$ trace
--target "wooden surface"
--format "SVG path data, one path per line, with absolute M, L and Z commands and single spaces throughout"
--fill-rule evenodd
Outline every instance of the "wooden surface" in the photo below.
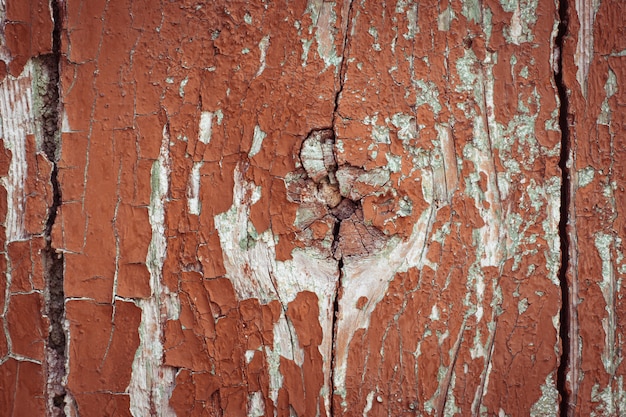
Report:
M 0 321 L 0 416 L 218 416 L 398 416 L 402 415 L 617 416 L 625 414 L 621 281 L 626 271 L 623 252 L 626 151 L 624 140 L 626 65 L 626 7 L 618 1 L 323 1 L 232 2 L 224 1 L 67 0 L 49 5 L 41 0 L 5 0 L 0 8 L 4 31 L 0 53 L 1 176 Z

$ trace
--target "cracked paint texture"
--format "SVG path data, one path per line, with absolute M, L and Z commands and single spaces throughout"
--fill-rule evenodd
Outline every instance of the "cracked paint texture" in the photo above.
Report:
M 626 397 L 624 392 L 623 329 L 625 307 L 623 303 L 624 251 L 624 183 L 625 161 L 623 137 L 626 74 L 625 69 L 626 43 L 622 34 L 626 17 L 624 4 L 613 1 L 580 1 L 568 7 L 569 31 L 563 50 L 564 79 L 569 95 L 568 123 L 571 137 L 570 168 L 572 178 L 570 187 L 571 203 L 569 211 L 570 266 L 568 273 L 569 292 L 570 350 L 566 385 L 571 392 L 568 407 L 569 415 L 623 415 L 626 411 Z
M 515 12 L 496 2 L 422 4 L 355 2 L 351 9 L 350 31 L 344 55 L 343 80 L 335 127 L 343 148 L 338 161 L 367 169 L 388 168 L 391 186 L 386 192 L 363 199 L 364 220 L 404 239 L 392 251 L 364 259 L 346 259 L 338 319 L 335 409 L 347 414 L 358 413 L 373 415 L 418 413 L 443 415 L 513 414 L 530 409 L 543 397 L 541 386 L 556 393 L 556 370 L 559 358 L 558 330 L 559 292 L 557 273 L 559 262 L 558 231 L 560 172 L 557 168 L 561 133 L 554 126 L 558 112 L 551 67 L 552 46 L 550 41 L 556 18 L 555 4 L 545 3 L 522 26 L 533 34 L 513 43 L 505 35 L 515 29 Z M 534 414 L 555 415 L 559 406 L 553 402 Z M 401 200 L 410 202 L 411 211 L 401 212 Z M 375 277 L 373 264 L 386 265 Z M 448 19 L 450 23 L 434 28 L 434 22 Z
M 556 416 L 565 397 L 569 415 L 621 415 L 626 407 L 622 381 L 621 276 L 625 272 L 620 211 L 623 188 L 620 136 L 624 75 L 624 5 L 608 1 L 541 2 L 537 1 L 323 1 L 269 2 L 105 0 L 65 0 L 57 3 L 61 21 L 53 22 L 53 7 L 42 0 L 0 0 L 3 21 L 0 54 L 1 178 L 0 385 L 1 415 L 65 415 L 168 416 L 511 415 Z M 53 399 L 51 360 L 46 352 L 49 327 L 45 289 L 50 276 L 41 253 L 47 246 L 63 255 L 63 329 L 67 338 L 60 381 L 65 392 Z M 59 145 L 55 162 L 44 157 L 37 94 L 40 78 L 37 57 L 53 52 L 60 57 Z M 566 201 L 569 271 L 561 282 L 561 202 Z M 567 98 L 567 133 L 563 142 L 559 115 L 564 103 L 555 75 L 562 59 Z M 569 18 L 562 49 L 556 46 L 560 9 Z M 570 158 L 564 190 L 559 165 L 564 142 Z M 60 29 L 59 51 L 52 51 L 53 25 Z M 55 180 L 61 191 L 61 206 L 54 206 Z M 563 344 L 558 334 L 565 325 L 570 339 Z M 567 285 L 568 301 L 561 305 L 561 285 Z M 559 372 L 560 361 L 567 360 L 566 373 Z M 562 306 L 569 320 L 559 320 Z

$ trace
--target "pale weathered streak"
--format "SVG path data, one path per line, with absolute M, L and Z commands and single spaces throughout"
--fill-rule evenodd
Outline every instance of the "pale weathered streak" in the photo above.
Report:
M 150 274 L 150 285 L 151 293 L 149 299 L 140 299 L 135 302 L 142 310 L 142 320 L 139 328 L 140 342 L 133 362 L 131 379 L 128 389 L 130 396 L 131 411 L 134 417 L 144 416 L 148 413 L 161 417 L 172 417 L 176 415 L 169 405 L 169 399 L 174 387 L 175 369 L 163 365 L 163 323 L 165 318 L 176 318 L 179 313 L 176 293 L 170 294 L 169 290 L 162 285 L 163 265 L 167 248 L 164 221 L 165 214 L 164 210 L 169 188 L 171 163 L 169 152 L 169 143 L 170 137 L 167 125 L 163 127 L 159 158 L 152 164 L 150 205 L 148 209 L 152 233 L 152 237 L 145 262 Z
M 357 330 L 369 327 L 371 314 L 386 293 L 389 283 L 399 271 L 404 272 L 411 268 L 419 268 L 423 266 L 426 253 L 426 241 L 431 229 L 435 210 L 432 206 L 423 212 L 419 222 L 415 225 L 411 237 L 405 242 L 393 240 L 378 254 L 362 259 L 346 259 L 341 283 L 343 292 L 340 302 L 340 312 L 337 323 L 336 345 L 334 351 L 336 357 L 334 378 L 335 392 L 345 398 L 346 393 L 345 382 L 350 341 Z M 357 301 L 363 296 L 369 301 L 361 308 L 357 308 Z
M 275 299 L 281 303 L 283 310 L 294 300 L 297 294 L 303 291 L 311 291 L 318 296 L 320 313 L 319 320 L 323 334 L 323 339 L 320 349 L 324 361 L 326 413 L 330 411 L 330 368 L 333 354 L 332 343 L 332 305 L 339 277 L 336 260 L 325 257 L 313 250 L 294 251 L 292 260 L 282 262 L 276 260 L 274 236 L 269 231 L 258 235 L 249 219 L 250 206 L 256 203 L 264 191 L 259 187 L 245 180 L 239 166 L 235 169 L 234 177 L 233 204 L 227 212 L 215 216 L 215 224 L 220 236 L 227 276 L 232 282 L 239 300 L 258 299 L 264 304 Z M 281 356 L 302 365 L 303 356 L 292 325 L 282 312 L 280 318 L 274 328 L 274 349 L 268 348 L 268 361 L 277 360 Z M 282 385 L 278 368 L 273 370 L 271 361 L 267 365 L 270 370 L 272 400 L 276 403 L 278 392 Z M 257 400 L 252 396 L 250 410 Z
M 18 78 L 7 76 L 0 85 L 0 116 L 2 123 L 2 130 L 1 134 L 4 142 L 4 147 L 11 151 L 11 160 L 8 172 L 8 176 L 1 179 L 3 185 L 7 191 L 7 216 L 5 225 L 7 243 L 26 238 L 24 226 L 25 196 L 25 183 L 28 169 L 26 155 L 26 136 L 34 133 L 34 122 L 32 98 L 32 63 L 29 61 Z

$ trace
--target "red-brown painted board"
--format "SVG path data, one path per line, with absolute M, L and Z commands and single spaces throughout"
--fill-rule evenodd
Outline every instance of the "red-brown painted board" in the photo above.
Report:
M 61 64 L 62 142 L 58 176 L 63 198 L 52 232 L 52 246 L 65 252 L 64 279 L 68 333 L 67 403 L 70 414 L 151 415 L 557 415 L 559 408 L 558 369 L 563 351 L 559 338 L 561 305 L 559 211 L 562 202 L 560 101 L 555 70 L 562 53 L 571 143 L 568 302 L 567 390 L 572 415 L 619 415 L 622 409 L 620 308 L 621 240 L 621 85 L 623 78 L 622 5 L 610 1 L 567 3 L 568 23 L 563 51 L 557 50 L 557 3 L 462 2 L 281 2 L 277 3 L 101 1 L 68 0 L 62 3 Z M 37 151 L 33 134 L 22 128 L 27 170 L 22 183 L 10 169 L 2 170 L 7 192 L 0 207 L 3 218 L 3 255 L 1 364 L 6 388 L 34 399 L 31 411 L 14 401 L 11 416 L 42 409 L 44 348 L 47 326 L 43 311 L 42 236 L 52 199 L 51 166 Z M 16 80 L 34 55 L 50 52 L 48 4 L 7 2 L 5 88 L 26 88 L 31 79 Z M 23 201 L 23 233 L 13 214 Z M 4 160 L 15 161 L 23 155 L 7 151 Z M 27 384 L 17 374 L 31 373 Z
M 622 300 L 624 265 L 623 255 L 624 215 L 624 152 L 623 135 L 624 103 L 626 79 L 624 53 L 626 46 L 623 35 L 625 23 L 624 6 L 621 2 L 603 1 L 599 2 L 567 2 L 568 29 L 563 50 L 563 79 L 568 92 L 568 119 L 571 147 L 570 155 L 571 199 L 569 214 L 570 260 L 568 273 L 569 293 L 569 354 L 567 388 L 569 393 L 568 404 L 568 415 L 622 415 L 625 411 L 623 391 L 624 368 L 622 348 L 624 311 Z
M 63 148 L 60 179 L 71 197 L 63 204 L 55 238 L 67 249 L 66 286 L 69 295 L 117 305 L 121 296 L 133 299 L 142 310 L 142 323 L 161 335 L 163 354 L 135 361 L 131 372 L 138 375 L 150 360 L 163 368 L 163 379 L 131 393 L 131 408 L 144 406 L 145 391 L 169 386 L 173 396 L 147 401 L 163 410 L 223 409 L 225 413 L 329 414 L 380 413 L 505 412 L 555 410 L 560 290 L 557 281 L 559 251 L 557 227 L 560 185 L 557 92 L 552 75 L 553 29 L 558 18 L 555 4 L 528 5 L 522 10 L 497 3 L 382 4 L 375 2 L 252 4 L 89 3 L 67 1 L 64 33 L 63 98 L 72 146 Z M 191 391 L 195 377 L 212 371 L 222 388 L 200 400 Z M 326 145 L 301 152 L 304 140 L 315 130 L 330 132 Z M 80 323 L 80 312 L 73 310 L 72 321 Z M 137 352 L 148 355 L 145 340 Z M 332 319 L 337 296 L 337 323 Z

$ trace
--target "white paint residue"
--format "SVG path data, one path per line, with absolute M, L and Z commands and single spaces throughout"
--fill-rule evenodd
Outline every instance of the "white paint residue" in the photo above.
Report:
M 522 28 L 520 12 L 519 3 L 513 13 L 510 24 L 509 29 L 509 33 L 512 43 L 518 45 L 520 44 L 520 40 L 522 33 Z
M 609 100 L 617 91 L 617 78 L 614 72 L 609 68 L 607 80 L 604 87 L 606 95 L 604 100 L 601 106 L 601 111 L 598 116 L 597 123 L 600 124 L 607 125 L 607 126 L 611 124 L 611 111 L 610 107 Z
M 280 352 L 282 356 L 295 362 L 298 366 L 302 366 L 304 359 L 304 352 L 300 346 L 295 329 L 289 320 L 288 321 L 283 311 L 277 323 L 275 323 L 273 331 L 275 341 L 274 345 L 276 349 L 276 343 L 280 344 Z
M 549 272 L 549 277 L 556 287 L 560 285 L 558 274 L 560 267 L 561 252 L 560 245 L 559 226 L 561 203 L 560 199 L 561 177 L 555 176 L 545 180 L 544 191 L 544 198 L 548 204 L 546 209 L 547 217 L 542 223 L 542 227 L 545 233 L 546 239 L 548 243 L 548 250 L 544 252 L 546 259 L 546 266 Z
M 247 417 L 260 417 L 265 415 L 265 410 L 263 398 L 263 395 L 261 391 L 256 391 L 248 395 L 248 412 Z
M 577 183 L 578 188 L 582 188 L 592 183 L 595 175 L 595 171 L 593 167 L 589 166 L 577 171 L 576 174 Z
M 611 247 L 613 243 L 613 239 L 611 235 L 602 233 L 597 233 L 595 237 L 595 245 L 602 263 L 602 280 L 598 283 L 604 298 L 607 316 L 602 319 L 602 324 L 605 334 L 605 344 L 603 352 L 601 356 L 604 367 L 608 374 L 614 375 L 617 368 L 621 360 L 616 349 L 616 335 L 617 321 L 615 307 L 615 297 L 617 284 L 611 254 Z
M 549 373 L 546 378 L 545 383 L 541 385 L 542 396 L 532 405 L 530 412 L 530 417 L 554 417 L 559 415 L 559 395 L 554 379 L 553 373 Z
M 416 268 L 421 269 L 425 262 L 427 238 L 436 214 L 436 208 L 432 206 L 423 212 L 418 221 L 415 225 L 410 239 L 406 244 L 408 247 L 403 250 L 405 257 L 404 262 L 398 270 L 401 272 L 405 272 L 411 268 Z
M 5 223 L 7 243 L 25 238 L 24 219 L 25 190 L 24 189 L 27 173 L 26 146 L 26 135 L 34 133 L 34 122 L 32 96 L 32 64 L 30 60 L 25 66 L 19 77 L 15 78 L 8 75 L 0 85 L 0 114 L 4 146 L 11 151 L 11 160 L 8 171 L 8 175 L 0 180 L 7 192 L 7 211 Z
M 246 350 L 245 355 L 246 363 L 249 364 L 252 360 L 257 351 L 258 350 Z
M 478 358 L 488 358 L 487 346 L 481 342 L 481 333 L 480 329 L 477 329 L 474 336 L 473 340 L 473 344 L 469 351 L 471 359 L 474 360 Z
M 624 379 L 623 375 L 615 376 L 615 374 L 604 388 L 597 382 L 592 386 L 590 400 L 594 406 L 594 410 L 589 414 L 591 417 L 604 416 L 623 416 L 626 408 L 626 392 L 624 389 Z
M 372 391 L 367 395 L 366 400 L 366 404 L 363 411 L 362 416 L 364 417 L 368 417 L 368 414 L 371 409 L 373 404 L 373 400 L 375 392 L 373 391 Z
M 279 390 L 282 388 L 283 378 L 279 368 L 280 360 L 280 356 L 293 361 L 300 366 L 303 364 L 304 354 L 298 343 L 296 336 L 295 331 L 287 320 L 283 310 L 277 323 L 275 323 L 273 331 L 273 349 L 266 347 L 267 366 L 269 375 L 269 395 L 275 405 L 278 404 L 278 398 Z M 282 308 L 286 308 L 285 303 Z
M 185 94 L 185 88 L 188 83 L 189 80 L 187 76 L 186 78 L 181 81 L 179 88 L 179 96 L 182 98 L 184 98 Z
M 382 51 L 381 46 L 379 42 L 379 37 L 377 29 L 374 27 L 370 27 L 368 31 L 368 32 L 372 37 L 374 42 L 371 45 L 372 49 L 376 51 Z
M 194 162 L 190 176 L 189 181 L 187 193 L 188 201 L 188 210 L 190 214 L 196 215 L 200 215 L 201 211 L 201 203 L 199 199 L 200 181 L 201 179 L 200 174 L 200 170 L 204 162 Z
M 439 14 L 438 18 L 438 22 L 437 26 L 439 31 L 449 31 L 450 29 L 450 24 L 452 20 L 455 16 L 449 4 L 448 7 Z
M 233 204 L 229 210 L 214 217 L 215 226 L 218 232 L 223 253 L 225 268 L 237 295 L 240 300 L 255 298 L 264 304 L 274 300 L 280 301 L 284 309 L 301 291 L 311 291 L 317 295 L 319 302 L 319 322 L 322 329 L 323 339 L 319 349 L 324 362 L 324 375 L 329 376 L 332 354 L 332 306 L 336 285 L 339 278 L 336 261 L 324 257 L 311 249 L 295 250 L 290 261 L 281 262 L 276 260 L 275 242 L 270 229 L 258 235 L 249 220 L 250 208 L 260 197 L 262 190 L 253 183 L 247 182 L 238 166 L 234 173 Z M 270 376 L 270 398 L 277 404 L 278 391 L 282 385 L 282 377 L 279 370 L 280 356 L 302 363 L 303 353 L 299 346 L 295 332 L 283 313 L 274 329 L 274 349 L 265 346 L 267 365 Z M 330 393 L 330 381 L 327 376 L 322 390 Z M 325 406 L 328 415 L 331 409 L 328 394 L 325 398 Z
M 263 37 L 259 43 L 260 57 L 260 66 L 255 76 L 256 77 L 260 76 L 263 72 L 266 66 L 266 55 L 268 47 L 270 43 L 270 36 L 268 35 L 264 37 Z
M 280 349 L 280 344 L 274 344 L 274 349 L 272 349 L 268 346 L 265 346 L 265 349 L 267 361 L 267 366 L 269 377 L 269 397 L 276 406 L 278 402 L 278 394 L 283 382 L 283 377 L 279 370 L 280 366 L 280 358 L 281 354 Z
M 418 18 L 418 4 L 411 4 L 406 12 L 407 24 L 407 33 L 403 34 L 403 36 L 406 40 L 410 40 L 414 39 L 416 34 L 419 33 Z
M 256 125 L 254 129 L 252 145 L 248 155 L 251 158 L 257 154 L 260 151 L 263 141 L 267 135 L 264 131 L 262 131 L 259 125 Z
M 387 162 L 386 169 L 391 172 L 398 173 L 396 172 L 401 172 L 402 168 L 402 158 L 391 153 L 386 153 L 385 156 L 387 160 Z
M 490 57 L 483 62 L 484 72 L 475 73 L 468 67 L 478 61 L 472 51 L 466 53 L 464 57 L 457 62 L 457 69 L 464 83 L 456 89 L 466 91 L 483 92 L 485 105 L 482 98 L 477 96 L 477 100 L 480 104 L 480 114 L 466 110 L 466 114 L 473 117 L 473 141 L 465 146 L 463 150 L 463 157 L 472 162 L 476 169 L 466 180 L 466 192 L 474 199 L 476 207 L 485 223 L 480 232 L 479 252 L 482 252 L 481 267 L 498 266 L 504 258 L 503 248 L 500 242 L 504 240 L 505 229 L 498 223 L 491 220 L 501 218 L 503 214 L 499 188 L 497 182 L 497 171 L 494 160 L 494 141 L 502 135 L 495 119 L 493 61 Z M 478 185 L 481 174 L 485 175 L 487 187 L 484 191 Z M 484 201 L 489 204 L 485 209 Z
M 434 305 L 433 305 L 431 309 L 431 313 L 429 317 L 430 320 L 433 321 L 439 320 L 440 316 L 440 314 L 436 304 Z
M 62 111 L 62 124 L 61 129 L 62 133 L 64 133 L 73 132 L 69 123 L 69 119 L 67 115 L 67 113 L 64 108 Z
M 533 27 L 537 20 L 537 9 L 539 0 L 527 0 L 523 1 L 517 0 L 500 0 L 500 3 L 505 12 L 512 13 L 511 21 L 509 27 L 504 29 L 504 35 L 507 42 L 517 45 L 526 42 L 531 42 L 534 38 Z M 486 32 L 491 32 L 490 22 L 484 21 Z M 487 19 L 487 13 L 478 11 L 484 14 Z
M 443 417 L 451 417 L 461 415 L 461 409 L 456 402 L 456 399 L 454 395 L 455 390 L 454 389 L 456 385 L 456 373 L 452 370 L 448 392 L 447 392 L 445 404 L 443 412 Z
M 204 111 L 201 114 L 199 126 L 199 139 L 202 143 L 207 144 L 210 142 L 212 133 L 212 125 L 213 113 Z
M 319 350 L 323 358 L 324 384 L 321 391 L 330 392 L 330 373 L 332 357 L 332 339 L 333 305 L 337 283 L 339 279 L 337 264 L 333 259 L 318 258 L 316 253 L 311 250 L 297 250 L 292 253 L 292 260 L 283 262 L 277 262 L 275 272 L 278 279 L 278 287 L 283 303 L 292 301 L 300 291 L 310 291 L 316 294 L 318 298 L 319 314 L 319 322 L 322 329 L 322 341 Z M 327 415 L 330 411 L 330 398 L 327 394 L 324 398 Z
M 151 197 L 148 211 L 152 232 L 152 236 L 146 259 L 146 264 L 150 274 L 151 297 L 135 301 L 142 310 L 141 322 L 139 328 L 140 342 L 132 366 L 131 380 L 128 388 L 132 415 L 136 417 L 151 415 L 166 417 L 174 417 L 175 413 L 169 405 L 169 399 L 175 384 L 175 369 L 163 365 L 163 355 L 161 314 L 171 317 L 177 315 L 177 311 L 169 311 L 168 306 L 175 308 L 178 303 L 161 284 L 163 263 L 166 255 L 167 242 L 165 236 L 165 214 L 164 205 L 168 190 L 170 171 L 169 146 L 169 135 L 166 125 L 163 129 L 163 136 L 159 158 L 153 164 L 151 176 Z
M 488 180 L 485 197 L 489 204 L 489 208 L 486 211 L 485 215 L 481 215 L 487 225 L 489 231 L 487 240 L 485 242 L 485 257 L 481 266 L 498 266 L 504 259 L 503 246 L 499 243 L 504 240 L 505 229 L 494 225 L 492 219 L 500 219 L 502 215 L 502 206 L 500 194 L 497 181 L 497 171 L 494 160 L 494 138 L 501 135 L 500 130 L 495 118 L 494 81 L 493 66 L 495 61 L 486 56 L 485 73 L 481 74 L 482 82 L 484 86 L 486 102 L 485 108 L 481 109 L 482 113 L 486 115 L 486 126 L 481 126 L 484 130 L 480 133 L 486 137 L 488 145 L 488 151 L 481 155 L 483 171 L 487 176 Z M 478 121 L 474 126 L 479 126 Z
M 399 140 L 406 141 L 412 140 L 418 137 L 416 118 L 414 116 L 407 114 L 399 113 L 395 113 L 391 118 L 391 122 L 397 129 L 397 135 Z
M 228 211 L 215 216 L 214 221 L 219 235 L 224 258 L 224 266 L 236 292 L 240 299 L 258 298 L 260 302 L 265 304 L 277 298 L 274 281 L 267 264 L 272 262 L 275 257 L 269 259 L 272 254 L 267 246 L 269 242 L 258 241 L 248 233 L 248 222 L 251 202 L 246 201 L 256 188 L 254 184 L 246 182 L 238 167 L 234 175 L 233 205 Z M 257 266 L 250 271 L 246 266 L 250 264 Z M 259 266 L 256 262 L 262 262 Z

